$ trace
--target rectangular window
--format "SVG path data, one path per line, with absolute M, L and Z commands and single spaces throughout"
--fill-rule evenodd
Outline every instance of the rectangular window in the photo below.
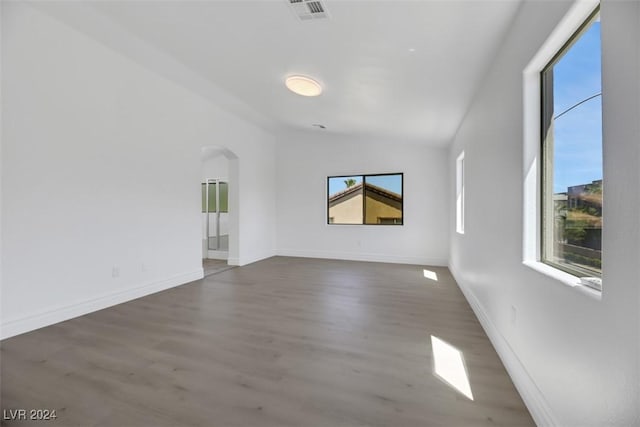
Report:
M 403 225 L 403 174 L 399 173 L 389 174 L 337 176 L 327 178 L 327 224 L 333 224 L 397 225 Z
M 541 72 L 542 103 L 542 230 L 541 261 L 578 277 L 592 277 L 591 285 L 598 282 L 601 275 L 603 212 L 602 122 L 601 49 L 599 11 L 597 9 Z
M 464 150 L 457 159 L 456 164 L 456 231 L 460 234 L 464 234 L 464 163 Z

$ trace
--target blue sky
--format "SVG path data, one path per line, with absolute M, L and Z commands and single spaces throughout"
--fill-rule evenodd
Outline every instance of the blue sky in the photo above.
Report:
M 554 192 L 565 192 L 569 186 L 589 183 L 594 180 L 602 179 L 602 131 L 601 124 L 602 110 L 602 97 L 597 97 L 584 103 L 558 118 L 554 122 L 555 133 L 554 144 Z M 584 99 L 601 92 L 600 22 L 596 21 L 554 66 L 554 116 L 556 116 Z
M 382 175 L 380 176 L 370 176 L 366 179 L 368 183 L 378 186 L 399 194 L 402 194 L 402 182 L 401 175 Z M 346 176 L 344 177 L 335 177 L 329 178 L 329 195 L 332 195 L 347 188 L 344 181 L 352 178 L 356 180 L 356 184 L 362 183 L 362 176 Z

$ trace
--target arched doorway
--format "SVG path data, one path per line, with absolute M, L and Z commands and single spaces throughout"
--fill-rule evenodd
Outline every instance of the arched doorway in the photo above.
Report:
M 203 267 L 206 275 L 225 269 L 227 265 L 236 265 L 239 251 L 238 240 L 238 157 L 230 150 L 224 146 L 204 146 L 201 151 L 201 161 L 202 223 L 202 249 Z

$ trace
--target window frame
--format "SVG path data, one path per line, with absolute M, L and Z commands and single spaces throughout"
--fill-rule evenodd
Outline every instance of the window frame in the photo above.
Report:
M 574 2 L 557 26 L 553 28 L 546 39 L 532 55 L 528 63 L 523 67 L 522 74 L 523 105 L 522 112 L 522 237 L 522 265 L 527 268 L 561 285 L 569 287 L 579 295 L 601 302 L 604 289 L 598 290 L 584 285 L 580 278 L 544 263 L 540 261 L 541 232 L 541 141 L 541 101 L 540 72 L 544 68 L 599 5 L 599 0 L 581 0 Z M 603 126 L 603 146 L 606 152 L 606 126 Z M 603 114 L 603 124 L 606 125 L 606 115 Z M 607 172 L 605 168 L 603 179 L 606 179 Z
M 394 173 L 359 174 L 350 174 L 327 176 L 326 185 L 326 225 L 351 226 L 403 226 L 405 221 L 404 208 L 404 172 L 396 172 Z M 339 178 L 362 177 L 362 183 L 364 187 L 367 177 L 390 176 L 400 175 L 401 193 L 400 207 L 401 217 L 400 222 L 396 223 L 366 223 L 366 193 L 363 187 L 362 213 L 362 223 L 341 223 L 331 222 L 331 219 L 336 219 L 330 216 L 330 196 L 329 191 L 331 179 Z
M 593 24 L 600 13 L 599 3 L 539 72 L 540 86 L 540 156 L 541 160 L 540 171 L 540 197 L 539 204 L 540 208 L 539 247 L 538 261 L 542 263 L 578 278 L 587 277 L 602 278 L 602 273 L 597 271 L 572 265 L 555 262 L 551 259 L 549 246 L 552 242 L 554 229 L 551 223 L 556 219 L 552 213 L 553 207 L 553 182 L 549 169 L 553 170 L 553 155 L 548 152 L 553 150 L 548 146 L 552 143 L 546 136 L 548 130 L 552 125 L 554 110 L 549 109 L 546 100 L 550 94 L 553 101 L 553 77 L 547 78 L 548 74 L 554 67 Z

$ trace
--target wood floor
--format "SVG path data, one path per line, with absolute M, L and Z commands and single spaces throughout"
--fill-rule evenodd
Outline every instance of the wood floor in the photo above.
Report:
M 210 275 L 219 273 L 229 269 L 236 267 L 232 265 L 228 265 L 226 260 L 210 259 L 203 259 L 203 272 L 205 277 Z
M 192 283 L 3 341 L 1 345 L 2 405 L 6 419 L 9 409 L 56 409 L 56 421 L 3 421 L 2 425 L 13 426 L 255 426 L 532 426 L 533 422 L 482 329 L 446 268 L 431 268 L 438 280 L 426 279 L 420 266 L 277 257 L 242 267 L 228 270 Z M 432 335 L 462 351 L 473 397 L 472 401 L 435 374 L 431 342 Z

